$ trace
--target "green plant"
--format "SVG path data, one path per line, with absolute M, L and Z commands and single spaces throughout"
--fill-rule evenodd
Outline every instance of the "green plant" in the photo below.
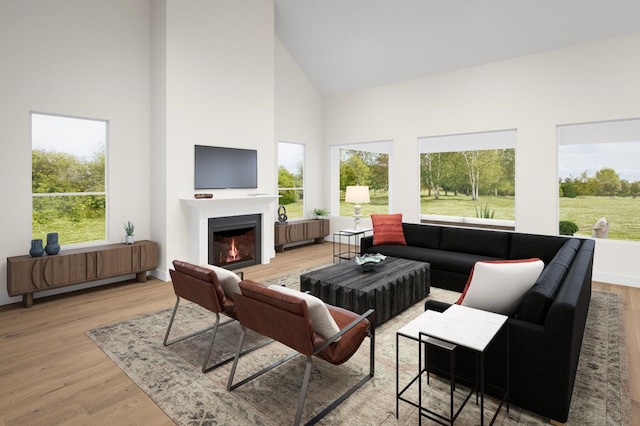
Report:
M 484 218 L 493 219 L 495 214 L 495 208 L 494 210 L 490 210 L 488 204 L 484 205 L 481 204 L 480 208 L 479 210 L 477 206 L 475 206 L 476 216 L 478 218 Z
M 559 231 L 560 235 L 568 235 L 573 236 L 575 232 L 577 232 L 579 228 L 578 227 L 574 222 L 564 220 L 559 222 Z
M 124 225 L 124 229 L 127 236 L 133 236 L 134 234 L 135 227 L 133 223 L 130 221 L 129 221 L 125 224 Z
M 329 214 L 329 210 L 324 208 L 314 208 L 313 213 L 314 215 L 319 216 L 328 216 Z

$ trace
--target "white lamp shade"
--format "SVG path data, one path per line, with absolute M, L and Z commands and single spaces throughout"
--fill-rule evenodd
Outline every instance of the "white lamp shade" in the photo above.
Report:
M 361 203 L 369 203 L 370 201 L 369 190 L 369 186 L 347 186 L 345 196 L 345 202 L 358 204 Z

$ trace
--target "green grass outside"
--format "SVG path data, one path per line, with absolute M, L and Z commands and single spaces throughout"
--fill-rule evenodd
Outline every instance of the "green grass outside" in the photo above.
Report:
M 585 196 L 573 198 L 560 198 L 560 220 L 568 220 L 578 224 L 579 230 L 575 235 L 584 236 L 591 236 L 592 228 L 596 221 L 602 217 L 606 217 L 609 224 L 609 239 L 640 241 L 640 198 L 624 197 Z
M 43 223 L 33 223 L 32 239 L 43 239 L 43 245 L 46 245 L 46 234 L 52 232 L 58 232 L 59 244 L 64 245 L 86 242 L 106 240 L 105 223 L 104 218 L 86 219 L 72 222 L 63 218 L 54 218 Z
M 609 239 L 640 241 L 640 198 L 622 197 L 609 197 L 590 196 L 573 198 L 560 198 L 560 220 L 568 220 L 578 224 L 579 230 L 575 235 L 582 236 L 591 236 L 592 227 L 599 218 L 606 217 L 610 225 Z M 479 200 L 474 202 L 467 196 L 441 195 L 439 200 L 423 195 L 421 199 L 421 212 L 425 214 L 446 215 L 469 217 L 476 217 L 476 206 L 479 210 L 488 205 L 489 210 L 494 211 L 494 219 L 515 220 L 515 206 L 514 197 L 486 196 L 481 196 Z M 371 202 L 362 206 L 362 216 L 366 217 L 373 213 L 388 213 L 388 197 L 386 193 L 372 194 Z M 288 215 L 291 219 L 309 217 L 313 208 L 309 206 L 309 212 L 303 212 L 302 202 L 286 205 Z M 340 216 L 353 216 L 353 204 L 340 201 Z

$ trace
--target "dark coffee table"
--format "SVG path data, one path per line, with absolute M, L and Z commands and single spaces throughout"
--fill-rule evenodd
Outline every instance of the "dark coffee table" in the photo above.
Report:
M 329 304 L 347 309 L 360 314 L 371 308 L 375 309 L 375 326 L 381 324 L 427 296 L 430 291 L 430 263 L 398 258 L 388 257 L 371 270 L 366 272 L 353 261 L 339 263 L 300 275 L 300 291 L 307 291 Z

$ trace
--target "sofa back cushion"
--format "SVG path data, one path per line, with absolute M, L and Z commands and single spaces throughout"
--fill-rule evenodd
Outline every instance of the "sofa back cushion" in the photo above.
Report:
M 545 268 L 536 282 L 524 295 L 517 314 L 517 318 L 526 321 L 538 324 L 544 324 L 547 312 L 555 297 L 576 254 L 582 242 L 574 237 L 566 241 L 550 262 Z
M 556 254 L 569 238 L 567 237 L 556 236 L 538 235 L 519 233 L 512 233 L 509 252 L 508 259 L 517 259 L 535 257 L 540 258 L 548 266 Z
M 403 223 L 404 237 L 408 246 L 419 247 L 435 249 L 439 248 L 442 227 L 429 225 L 410 223 Z
M 495 231 L 471 229 L 465 228 L 443 227 L 441 232 L 440 249 L 450 251 L 482 255 L 491 257 L 507 259 L 509 253 L 510 233 L 501 231 Z M 528 256 L 531 257 L 540 257 L 538 256 Z

